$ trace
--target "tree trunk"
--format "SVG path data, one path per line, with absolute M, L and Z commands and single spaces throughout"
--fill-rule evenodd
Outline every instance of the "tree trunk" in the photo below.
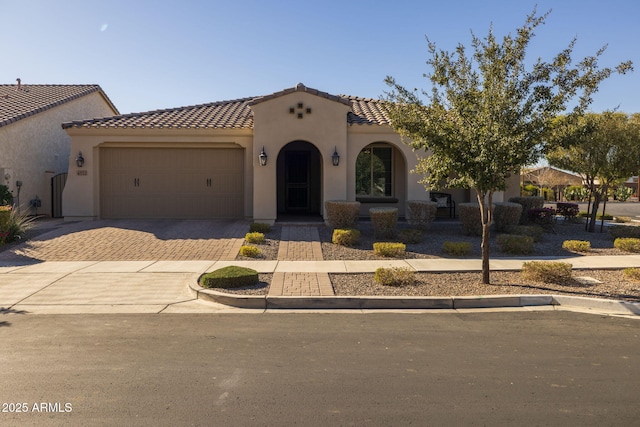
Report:
M 592 205 L 592 209 L 589 222 L 587 231 L 590 232 L 595 232 L 595 228 L 597 217 L 597 211 L 599 207 L 600 199 L 600 192 L 598 191 L 594 191 L 594 200 Z
M 606 187 L 605 192 L 605 196 L 603 202 L 603 209 L 600 227 L 600 231 L 602 234 L 603 230 L 603 227 L 605 214 L 606 208 L 607 199 L 608 197 L 606 196 L 608 192 L 608 187 Z
M 482 225 L 482 241 L 481 245 L 482 257 L 482 280 L 483 284 L 490 284 L 490 266 L 489 262 L 490 254 L 490 229 L 492 218 L 492 192 L 484 193 L 478 192 L 478 199 L 480 210 Z M 487 199 L 486 195 L 488 195 L 488 201 Z

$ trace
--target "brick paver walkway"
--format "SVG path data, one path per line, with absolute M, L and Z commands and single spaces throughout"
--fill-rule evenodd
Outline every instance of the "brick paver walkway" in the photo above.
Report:
M 278 255 L 278 261 L 322 261 L 323 259 L 320 240 L 317 227 L 311 226 L 282 226 Z M 334 294 L 328 273 L 276 272 L 273 276 L 269 291 L 269 296 L 330 296 Z
M 246 221 L 218 220 L 99 220 L 74 223 L 64 223 L 56 228 L 12 249 L 0 253 L 0 260 L 14 261 L 25 260 L 58 261 L 121 261 L 144 260 L 233 260 L 237 255 L 248 227 Z

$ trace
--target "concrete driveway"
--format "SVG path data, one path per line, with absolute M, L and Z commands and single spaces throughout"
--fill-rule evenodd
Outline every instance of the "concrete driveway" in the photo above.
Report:
M 36 226 L 47 231 L 24 243 L 13 247 L 0 253 L 0 261 L 13 262 L 22 264 L 40 261 L 129 261 L 227 260 L 235 258 L 248 230 L 248 222 L 240 220 L 103 220 L 68 223 L 54 220 L 44 220 Z

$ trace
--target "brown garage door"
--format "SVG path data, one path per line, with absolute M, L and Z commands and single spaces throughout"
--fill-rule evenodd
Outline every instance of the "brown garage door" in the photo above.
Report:
M 100 148 L 100 210 L 102 218 L 238 218 L 244 215 L 244 202 L 243 191 L 244 185 L 243 150 L 230 148 L 207 149 L 203 148 L 109 148 Z

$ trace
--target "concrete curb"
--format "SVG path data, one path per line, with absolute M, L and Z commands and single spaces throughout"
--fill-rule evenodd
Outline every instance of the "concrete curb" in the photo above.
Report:
M 554 295 L 503 295 L 481 296 L 447 297 L 393 297 L 371 296 L 331 296 L 327 297 L 263 296 L 229 294 L 200 287 L 197 283 L 189 283 L 190 291 L 199 299 L 218 303 L 238 308 L 255 309 L 398 309 L 457 309 L 480 308 L 523 307 L 561 305 Z M 636 304 L 635 310 L 640 314 L 640 304 Z M 574 306 L 579 302 L 572 303 L 567 299 L 566 304 Z M 582 298 L 588 302 L 592 299 Z M 619 301 L 611 301 L 619 304 Z

